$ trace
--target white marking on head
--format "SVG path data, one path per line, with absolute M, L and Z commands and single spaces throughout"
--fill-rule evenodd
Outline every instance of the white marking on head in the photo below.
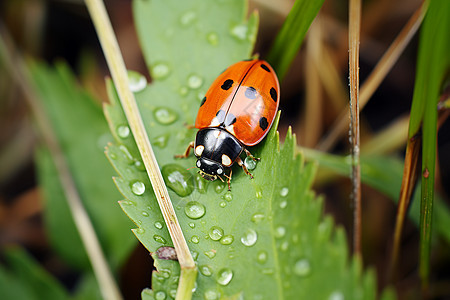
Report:
M 198 145 L 195 149 L 195 155 L 199 157 L 201 156 L 203 151 L 205 147 L 202 145 Z
M 228 167 L 229 166 L 233 163 L 232 162 L 230 158 L 230 157 L 225 154 L 223 154 L 222 157 L 222 163 L 223 165 Z
M 229 125 L 231 126 L 227 126 L 226 129 L 228 132 L 235 136 L 236 136 L 235 132 L 234 131 L 234 125 Z
M 217 171 L 217 174 L 220 174 L 218 175 L 222 174 L 223 171 L 220 167 Z
M 198 160 L 197 159 L 196 165 L 199 169 L 201 166 L 201 162 Z
M 210 127 L 215 127 L 220 125 L 220 122 L 217 117 L 214 117 L 211 122 L 210 125 Z

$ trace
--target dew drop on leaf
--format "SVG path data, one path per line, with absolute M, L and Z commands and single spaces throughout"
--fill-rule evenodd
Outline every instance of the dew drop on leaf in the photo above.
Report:
M 191 74 L 188 78 L 187 83 L 188 87 L 192 89 L 196 89 L 200 88 L 203 83 L 203 79 L 199 76 L 195 74 Z
M 147 85 L 147 79 L 141 74 L 135 71 L 128 70 L 128 73 L 129 87 L 131 91 L 136 93 L 142 91 Z
M 161 222 L 157 221 L 154 223 L 155 228 L 160 229 L 162 229 L 163 228 L 163 224 Z
M 234 236 L 232 235 L 225 235 L 220 241 L 220 243 L 224 245 L 228 245 L 232 244 L 234 240 Z
M 220 207 L 223 208 L 227 206 L 227 202 L 225 201 L 221 201 L 219 204 Z
M 169 108 L 165 107 L 159 107 L 154 110 L 154 116 L 158 123 L 162 124 L 163 125 L 168 125 L 174 123 L 178 118 L 178 116 L 176 112 Z
M 162 236 L 158 235 L 154 235 L 153 238 L 155 241 L 163 244 L 166 244 L 167 242 Z
M 211 227 L 208 234 L 211 239 L 216 241 L 220 240 L 223 236 L 224 232 L 223 229 L 217 226 L 212 226 L 214 227 Z
M 141 215 L 142 213 L 142 216 L 147 217 L 150 215 L 145 211 L 142 211 Z
M 233 196 L 231 192 L 229 190 L 223 197 L 226 201 L 231 202 L 233 200 Z
M 241 242 L 246 246 L 253 246 L 257 241 L 257 234 L 255 230 L 249 228 L 245 231 L 243 236 L 241 238 Z
M 134 165 L 138 171 L 144 171 L 146 170 L 144 165 L 143 162 L 142 162 L 138 160 L 136 160 L 134 164 Z
M 195 223 L 191 222 L 188 224 L 190 228 L 195 228 Z
M 225 189 L 225 183 L 219 182 L 221 181 L 216 181 L 215 191 L 218 195 L 219 194 Z
M 202 217 L 205 214 L 206 210 L 205 206 L 202 204 L 196 201 L 191 201 L 186 204 L 185 211 L 186 216 L 187 216 L 192 219 L 198 219 Z
M 133 164 L 134 163 L 134 159 L 133 157 L 126 146 L 122 145 L 120 145 L 119 148 L 121 151 L 125 156 L 127 160 L 128 165 L 129 164 Z
M 152 138 L 152 143 L 160 148 L 165 148 L 167 145 L 170 135 L 170 134 L 166 133 L 168 134 L 163 134 L 158 136 L 153 139 Z
M 163 62 L 156 62 L 151 68 L 151 74 L 153 79 L 163 79 L 167 77 L 170 73 L 170 68 L 168 64 Z
M 261 187 L 257 186 L 256 187 L 256 198 L 261 199 L 262 197 L 262 191 Z
M 191 237 L 191 242 L 195 244 L 198 244 L 199 242 L 199 237 L 195 235 Z
M 187 95 L 189 91 L 187 87 L 185 86 L 181 86 L 178 91 L 178 92 L 181 96 L 185 96 Z
M 145 229 L 141 227 L 140 227 L 136 229 L 136 233 L 139 234 L 143 234 L 145 231 Z M 140 223 L 143 223 L 141 222 L 137 221 Z
M 284 236 L 286 232 L 286 231 L 285 227 L 281 226 L 278 226 L 275 230 L 275 234 L 274 234 L 276 238 L 280 238 L 284 237 Z
M 178 196 L 183 197 L 187 196 L 191 194 L 194 188 L 192 180 L 192 174 L 184 168 L 179 165 L 175 164 L 168 164 L 163 167 L 161 171 L 165 182 L 167 186 L 175 192 Z
M 158 291 L 157 293 L 156 291 L 155 298 L 157 300 L 162 300 L 166 299 L 166 293 L 163 291 Z
M 294 273 L 299 276 L 303 276 L 301 277 L 307 276 L 311 273 L 311 269 L 310 262 L 306 259 L 301 259 L 297 261 L 294 266 Z
M 257 224 L 258 223 L 262 221 L 263 219 L 264 221 L 265 215 L 261 213 L 256 213 L 252 215 L 251 220 L 253 222 Z
M 281 201 L 279 205 L 281 209 L 282 208 L 283 209 L 287 207 L 287 201 L 285 200 L 283 201 Z
M 289 243 L 286 241 L 284 241 L 281 245 L 280 247 L 282 251 L 287 251 L 288 247 L 289 247 Z
M 140 181 L 136 181 L 131 184 L 131 189 L 134 194 L 139 196 L 143 194 L 144 193 L 146 188 L 144 183 Z
M 218 34 L 214 32 L 209 32 L 211 33 L 208 33 L 206 37 L 209 44 L 214 45 L 212 46 L 217 46 L 219 42 L 219 38 Z
M 244 161 L 244 164 L 248 170 L 254 170 L 256 168 L 257 162 L 251 158 L 252 157 L 247 156 Z
M 209 258 L 212 259 L 216 256 L 216 251 L 212 250 L 210 250 L 203 253 Z
M 195 262 L 197 260 L 199 253 L 196 251 L 191 251 L 191 254 Z
M 220 295 L 217 291 L 213 290 L 207 290 L 204 294 L 204 299 L 207 300 L 218 300 Z
M 241 41 L 245 40 L 247 36 L 248 28 L 247 26 L 243 24 L 238 24 L 240 25 L 233 26 L 230 31 L 231 36 Z
M 193 23 L 197 18 L 197 13 L 194 11 L 188 11 L 184 13 L 183 13 L 180 18 L 180 24 L 185 27 L 186 27 Z
M 225 286 L 229 284 L 233 277 L 233 272 L 228 268 L 224 268 L 218 272 L 216 281 L 221 285 Z
M 117 127 L 117 134 L 120 138 L 124 139 L 128 137 L 130 133 L 130 128 L 126 125 L 121 125 Z
M 333 294 L 332 292 L 328 298 L 328 300 L 344 300 L 344 294 L 343 296 L 342 292 L 338 291 L 334 291 Z
M 210 267 L 206 265 L 203 265 L 199 267 L 199 270 L 202 275 L 207 276 L 208 276 L 208 277 L 212 275 L 212 272 Z
M 267 261 L 268 255 L 267 257 L 267 252 L 263 250 L 262 250 L 258 252 L 257 257 L 257 262 L 261 264 L 263 264 Z
M 286 197 L 288 195 L 289 191 L 290 190 L 286 187 L 284 187 L 280 190 L 280 194 L 282 197 Z

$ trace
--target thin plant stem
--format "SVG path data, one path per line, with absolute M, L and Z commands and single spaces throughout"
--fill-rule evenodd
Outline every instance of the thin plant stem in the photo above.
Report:
M 166 187 L 147 134 L 135 99 L 133 94 L 130 90 L 127 72 L 122 56 L 104 5 L 101 0 L 85 0 L 87 6 L 96 29 L 107 62 L 124 111 L 130 127 L 138 147 L 145 166 L 163 216 L 168 228 L 181 267 L 181 271 L 176 300 L 191 299 L 197 273 L 195 264 L 184 237 L 173 207 Z
M 84 207 L 61 148 L 58 142 L 54 131 L 45 114 L 44 110 L 38 100 L 35 92 L 30 83 L 29 75 L 22 59 L 18 56 L 11 55 L 18 51 L 7 51 L 7 45 L 12 45 L 12 42 L 2 24 L 0 24 L 1 31 L 0 42 L 0 52 L 6 66 L 19 86 L 20 86 L 31 109 L 42 136 L 50 152 L 56 168 L 69 208 L 91 264 L 103 298 L 106 299 L 118 300 L 123 299 L 112 274 L 90 219 Z
M 360 135 L 359 112 L 359 54 L 360 38 L 361 16 L 361 0 L 349 0 L 349 72 L 350 94 L 350 140 L 351 144 L 352 168 L 351 176 L 352 184 L 352 194 L 354 215 L 353 224 L 353 249 L 355 254 L 361 254 L 361 184 L 360 161 Z

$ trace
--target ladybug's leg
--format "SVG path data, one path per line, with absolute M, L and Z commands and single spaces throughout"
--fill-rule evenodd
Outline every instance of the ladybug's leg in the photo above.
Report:
M 227 179 L 228 189 L 228 191 L 231 191 L 231 186 L 230 184 L 232 176 L 232 169 L 230 169 L 230 174 L 228 175 L 224 174 L 224 175 Z
M 252 160 L 256 161 L 260 161 L 260 158 L 255 158 L 245 147 L 244 150 L 247 156 L 251 158 Z
M 187 158 L 189 156 L 190 152 L 190 150 L 194 148 L 194 143 L 192 140 L 188 146 L 184 154 L 179 155 L 175 155 L 175 158 Z
M 253 176 L 248 170 L 240 157 L 239 156 L 236 160 L 236 162 L 237 162 L 239 166 L 241 166 L 245 173 L 251 177 L 252 180 L 253 178 Z

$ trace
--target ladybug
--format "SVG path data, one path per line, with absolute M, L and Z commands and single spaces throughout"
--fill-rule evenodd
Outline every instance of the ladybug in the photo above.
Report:
M 232 65 L 216 78 L 201 102 L 194 127 L 198 129 L 195 141 L 190 143 L 184 155 L 179 155 L 175 157 L 188 157 L 191 149 L 194 149 L 194 154 L 198 159 L 196 164 L 202 177 L 207 180 L 213 181 L 218 178 L 223 181 L 222 176 L 226 177 L 229 191 L 232 171 L 227 175 L 224 170 L 231 167 L 235 162 L 242 167 L 246 174 L 253 178 L 240 157 L 243 150 L 252 160 L 258 160 L 244 147 L 257 145 L 267 134 L 273 122 L 279 106 L 279 84 L 277 76 L 271 66 L 263 60 L 246 60 Z

